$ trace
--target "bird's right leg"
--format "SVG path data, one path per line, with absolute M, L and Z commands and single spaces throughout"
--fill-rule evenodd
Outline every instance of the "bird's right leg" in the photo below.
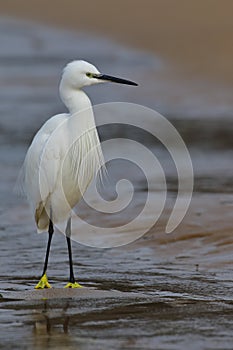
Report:
M 71 217 L 70 217 L 67 222 L 66 231 L 66 236 L 68 251 L 69 257 L 70 275 L 69 281 L 65 287 L 66 288 L 80 288 L 82 287 L 79 283 L 75 281 L 73 269 L 72 253 L 71 244 Z
M 52 220 L 50 219 L 49 223 L 48 236 L 48 240 L 46 253 L 44 265 L 42 276 L 40 280 L 36 286 L 35 285 L 35 289 L 38 289 L 51 288 L 51 286 L 48 281 L 46 272 L 47 270 L 49 256 L 51 243 L 52 238 L 54 231 Z

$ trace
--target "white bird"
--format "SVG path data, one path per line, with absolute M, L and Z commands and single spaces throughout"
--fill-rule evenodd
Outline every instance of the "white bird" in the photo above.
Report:
M 47 121 L 36 134 L 27 152 L 23 167 L 23 184 L 24 190 L 33 210 L 38 232 L 48 231 L 48 241 L 42 276 L 35 289 L 51 288 L 46 274 L 51 242 L 54 230 L 54 224 L 67 220 L 66 235 L 69 256 L 70 274 L 69 281 L 66 287 L 71 288 L 82 287 L 75 281 L 73 269 L 71 245 L 71 209 L 79 202 L 88 186 L 98 171 L 105 164 L 96 127 L 91 103 L 86 93 L 82 91 L 83 87 L 107 81 L 137 86 L 136 83 L 123 79 L 101 74 L 96 67 L 89 63 L 81 60 L 70 62 L 64 69 L 59 89 L 61 99 L 69 110 L 68 114 L 55 115 Z

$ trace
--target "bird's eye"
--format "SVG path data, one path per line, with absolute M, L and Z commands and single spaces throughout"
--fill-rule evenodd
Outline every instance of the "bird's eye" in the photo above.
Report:
M 91 73 L 86 73 L 86 76 L 90 78 L 94 77 L 93 76 L 93 74 Z

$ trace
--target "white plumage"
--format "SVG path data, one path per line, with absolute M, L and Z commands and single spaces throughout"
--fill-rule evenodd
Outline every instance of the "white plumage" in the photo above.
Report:
M 44 231 L 48 229 L 50 216 L 54 224 L 68 218 L 71 210 L 79 201 L 93 178 L 104 162 L 99 139 L 95 124 L 91 103 L 88 97 L 80 88 L 84 86 L 96 83 L 102 80 L 92 79 L 86 76 L 87 72 L 93 74 L 100 74 L 94 66 L 84 61 L 74 61 L 65 68 L 60 85 L 60 92 L 61 98 L 66 105 L 70 112 L 69 114 L 61 114 L 54 116 L 47 121 L 36 134 L 28 151 L 25 160 L 23 169 L 24 175 L 24 188 L 25 192 L 34 212 L 36 224 L 39 232 Z M 78 74 L 80 78 L 76 84 Z

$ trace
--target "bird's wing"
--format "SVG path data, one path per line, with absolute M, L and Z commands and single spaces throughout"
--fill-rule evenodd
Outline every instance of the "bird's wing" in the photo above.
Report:
M 36 210 L 39 205 L 45 203 L 50 193 L 52 193 L 58 176 L 60 160 L 60 152 L 59 145 L 61 141 L 56 134 L 56 130 L 67 121 L 68 114 L 59 114 L 49 119 L 36 134 L 28 150 L 21 173 L 21 180 L 23 187 L 23 189 L 34 211 Z

